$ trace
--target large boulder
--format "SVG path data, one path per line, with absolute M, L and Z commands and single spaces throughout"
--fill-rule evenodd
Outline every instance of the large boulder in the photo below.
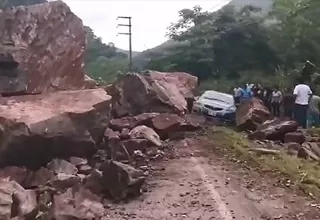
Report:
M 189 97 L 193 97 L 193 91 L 197 85 L 198 78 L 186 73 L 167 73 L 152 71 L 146 73 L 121 75 L 117 80 L 114 85 L 115 88 L 110 87 L 109 90 L 112 90 L 115 95 L 114 107 L 116 116 L 121 116 L 127 114 L 135 115 L 146 112 L 171 112 L 182 113 L 187 110 L 187 104 L 185 98 Z
M 16 165 L 37 166 L 42 165 L 54 158 L 67 158 L 71 156 L 87 157 L 94 154 L 96 144 L 102 140 L 105 129 L 108 125 L 109 119 L 110 102 L 111 98 L 103 89 L 95 89 L 91 90 L 65 91 L 48 94 L 44 94 L 23 96 L 19 96 L 12 98 L 2 98 L 0 101 L 0 165 Z
M 86 89 L 93 89 L 98 88 L 98 83 L 93 79 L 87 75 L 85 75 L 83 88 Z
M 293 142 L 301 144 L 305 142 L 306 140 L 305 134 L 302 132 L 291 132 L 286 134 L 285 133 L 284 142 L 287 143 Z
M 237 109 L 236 114 L 236 125 L 242 129 L 246 130 L 250 130 L 252 131 L 256 130 L 258 126 L 267 120 L 271 119 L 271 115 L 268 109 L 266 108 L 261 100 L 256 98 L 251 99 L 253 100 L 242 102 Z
M 175 133 L 176 132 L 188 131 L 192 131 L 200 128 L 201 126 L 205 121 L 203 117 L 201 116 L 196 116 L 186 115 L 183 117 L 176 114 L 168 113 L 163 113 L 152 119 L 152 126 L 156 132 L 160 135 L 161 138 L 166 138 Z
M 132 139 L 126 140 L 122 142 L 124 146 L 128 152 L 130 156 L 133 156 L 135 151 L 139 150 L 140 151 L 144 153 L 145 153 L 147 148 L 148 148 L 149 144 L 148 140 L 144 139 L 140 138 L 142 139 L 135 138 L 137 139 Z
M 298 157 L 311 160 L 318 161 L 320 160 L 319 155 L 319 148 L 317 144 L 318 143 L 310 143 L 306 142 L 308 143 L 304 143 L 300 149 L 298 151 Z
M 162 145 L 161 141 L 159 136 L 153 129 L 143 125 L 141 125 L 136 127 L 129 132 L 129 136 L 133 139 L 145 139 L 149 141 L 150 143 L 156 146 L 161 147 Z
M 153 118 L 154 118 L 160 115 L 159 113 L 144 113 L 134 116 L 129 116 L 125 117 L 117 118 L 111 120 L 109 125 L 112 129 L 117 131 L 122 132 L 122 130 L 126 128 L 128 129 L 132 129 L 137 126 L 142 125 L 150 126 L 149 125 L 151 124 Z
M 6 54 L 4 50 L 0 54 L 0 93 L 2 96 L 6 96 L 17 95 L 25 94 L 27 87 L 27 81 L 25 72 L 21 71 L 19 67 L 19 63 L 15 61 L 11 54 Z
M 17 82 L 15 84 L 23 89 L 24 82 L 27 82 L 27 93 L 40 93 L 49 91 L 79 89 L 84 87 L 85 83 L 84 62 L 84 54 L 86 47 L 86 36 L 84 27 L 81 20 L 77 17 L 63 1 L 55 1 L 42 4 L 9 8 L 0 13 L 0 28 L 2 35 L 4 50 L 12 55 L 14 59 L 22 70 L 21 75 L 13 76 L 14 80 L 23 80 L 22 85 Z M 25 78 L 22 74 L 26 74 Z
M 1 169 L 0 170 L 0 177 L 1 179 L 5 179 L 12 180 L 16 182 L 22 186 L 25 186 L 28 178 L 30 176 L 34 173 L 33 172 L 24 167 L 10 166 L 9 166 Z
M 55 159 L 51 161 L 50 161 L 47 166 L 49 170 L 53 171 L 56 174 L 62 173 L 72 175 L 77 174 L 78 170 L 75 165 L 72 164 L 64 160 L 59 159 Z
M 140 194 L 140 191 L 145 179 L 142 171 L 134 168 L 129 165 L 120 162 L 114 161 L 108 161 L 103 164 L 102 169 L 103 173 L 102 182 L 104 189 L 113 199 L 117 200 L 121 200 L 125 198 L 130 195 L 132 196 L 136 196 Z
M 14 217 L 18 217 L 30 219 L 35 219 L 37 212 L 37 196 L 34 190 L 26 190 L 14 181 L 9 181 L 5 179 L 0 179 L 0 205 L 1 203 L 0 212 L 0 219 L 5 220 L 9 220 Z
M 284 141 L 285 139 L 285 135 L 288 133 L 294 132 L 297 130 L 298 126 L 297 122 L 293 121 L 283 121 L 276 119 L 275 120 L 271 120 L 267 121 L 260 125 L 256 131 L 250 134 L 249 133 L 249 138 L 252 139 L 257 139 L 261 140 L 263 139 Z
M 51 211 L 52 218 L 49 219 L 63 220 L 70 219 L 77 220 L 98 219 L 102 219 L 104 212 L 104 208 L 100 201 L 100 198 L 93 194 L 87 189 L 79 188 L 73 187 L 75 188 L 69 188 L 65 193 L 58 195 L 54 195 L 54 200 L 53 207 Z

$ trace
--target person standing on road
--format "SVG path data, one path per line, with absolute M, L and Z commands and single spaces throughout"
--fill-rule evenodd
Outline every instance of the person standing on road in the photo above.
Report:
M 233 91 L 234 91 L 234 101 L 236 106 L 238 106 L 240 103 L 241 92 L 241 88 L 239 87 L 235 87 Z
M 307 126 L 307 116 L 309 103 L 312 96 L 312 92 L 309 86 L 305 84 L 303 78 L 300 78 L 299 81 L 298 85 L 295 86 L 293 94 L 295 97 L 294 116 L 294 117 L 298 124 L 304 128 L 308 127 Z
M 320 103 L 320 97 L 316 95 L 312 95 L 311 99 L 310 100 L 309 109 L 310 115 L 312 119 L 313 123 L 313 126 L 318 127 L 320 124 L 320 109 L 319 111 Z
M 278 87 L 276 87 L 272 93 L 271 105 L 272 107 L 272 113 L 274 117 L 280 117 L 280 105 L 282 101 L 282 94 Z

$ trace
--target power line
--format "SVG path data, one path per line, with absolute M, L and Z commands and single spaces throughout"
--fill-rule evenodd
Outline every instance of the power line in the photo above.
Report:
M 128 20 L 128 24 L 118 24 L 117 27 L 121 26 L 126 27 L 128 27 L 128 32 L 119 32 L 118 35 L 128 35 L 129 37 L 129 71 L 131 72 L 133 71 L 132 64 L 132 31 L 131 27 L 132 27 L 131 21 L 131 17 L 129 16 L 119 16 L 118 15 L 117 20 L 120 19 L 126 19 Z

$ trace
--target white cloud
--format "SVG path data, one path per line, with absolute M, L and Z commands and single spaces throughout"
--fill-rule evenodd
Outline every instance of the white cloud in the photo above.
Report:
M 105 43 L 114 42 L 116 46 L 124 49 L 128 49 L 128 36 L 122 35 L 117 36 L 117 32 L 127 32 L 126 27 L 120 27 L 116 28 L 118 23 L 126 22 L 126 20 L 116 20 L 118 16 L 132 16 L 132 30 L 133 34 L 132 38 L 133 44 L 133 50 L 140 51 L 157 46 L 166 40 L 165 34 L 167 28 L 170 24 L 178 19 L 178 10 L 185 8 L 191 8 L 196 5 L 199 5 L 207 10 L 217 9 L 228 2 L 228 0 L 173 0 L 161 0 L 163 1 L 155 0 L 84 0 L 62 0 L 70 6 L 71 10 L 83 20 L 84 24 L 91 27 L 97 36 L 101 37 Z

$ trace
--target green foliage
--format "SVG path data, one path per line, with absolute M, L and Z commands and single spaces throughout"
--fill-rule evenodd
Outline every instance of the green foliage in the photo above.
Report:
M 90 62 L 86 64 L 86 71 L 91 75 L 89 76 L 97 80 L 101 81 L 101 80 L 108 83 L 112 82 L 120 72 L 124 73 L 128 71 L 128 63 L 127 59 L 116 59 L 118 58 L 110 59 L 104 58 L 100 58 L 98 59 Z
M 0 0 L 0 8 L 2 9 L 15 6 L 26 5 L 31 5 L 35 4 L 42 3 L 46 2 L 48 0 Z
M 270 46 L 267 32 L 267 28 L 263 24 L 264 19 L 253 17 L 251 14 L 260 10 L 249 6 L 239 11 L 235 11 L 234 7 L 228 6 L 217 12 L 211 13 L 203 11 L 197 6 L 192 9 L 184 9 L 179 12 L 180 19 L 177 23 L 173 23 L 169 28 L 169 35 L 173 40 L 186 43 L 171 48 L 171 52 L 169 56 L 162 57 L 150 61 L 147 68 L 151 69 L 168 70 L 176 70 L 189 72 L 203 79 L 210 77 L 221 78 L 221 77 L 238 78 L 241 71 L 252 70 L 262 70 L 272 73 L 277 68 L 279 61 L 274 49 Z
M 88 46 L 87 44 L 87 49 L 85 55 L 85 66 L 86 70 L 91 77 L 98 80 L 102 80 L 106 82 L 112 82 L 116 76 L 118 72 L 128 72 L 128 60 L 127 55 L 123 52 L 119 52 L 113 43 L 109 43 L 108 45 L 104 44 L 101 39 L 95 36 L 91 28 L 86 27 Z

